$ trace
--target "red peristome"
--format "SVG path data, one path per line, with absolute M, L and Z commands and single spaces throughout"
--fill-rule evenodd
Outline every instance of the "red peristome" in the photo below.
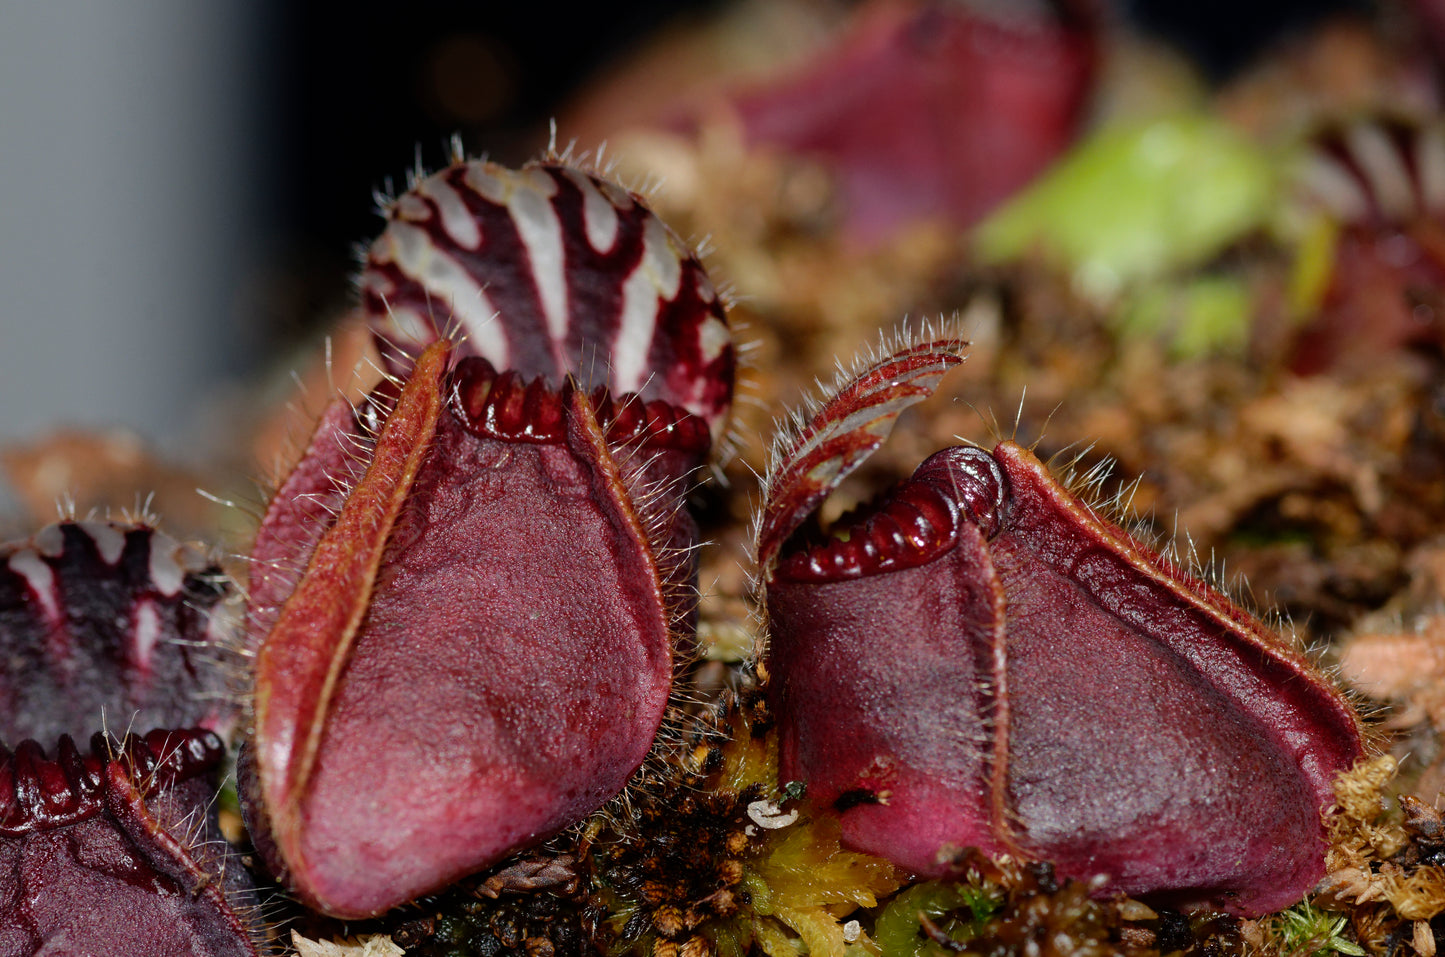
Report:
M 14 955 L 62 953 L 117 957 L 172 957 L 178 953 L 210 957 L 256 957 L 263 952 L 244 921 L 243 910 L 252 905 L 250 880 L 214 826 L 214 777 L 225 751 L 213 733 L 197 729 L 188 731 L 159 731 L 114 742 L 96 734 L 89 753 L 81 754 L 68 736 L 61 738 L 56 759 L 50 760 L 33 740 L 22 743 L 13 753 L 0 749 L 0 953 Z
M 278 615 L 258 615 L 254 622 L 273 621 L 259 654 L 254 771 L 242 771 L 259 846 L 308 904 L 344 918 L 372 915 L 426 893 L 555 833 L 594 810 L 620 790 L 651 746 L 670 692 L 672 615 L 654 545 L 631 501 L 631 484 L 654 463 L 645 428 L 631 445 L 615 450 L 587 395 L 569 381 L 559 393 L 495 372 L 476 358 L 443 375 L 444 348 L 433 345 L 418 363 L 371 447 L 368 471 L 342 499 L 335 520 L 307 529 L 309 500 L 275 500 L 256 546 L 265 554 L 310 554 L 306 569 Z M 319 489 L 328 482 L 309 472 L 336 464 L 342 427 L 328 418 L 286 489 Z M 681 526 L 664 522 L 652 531 L 666 536 Z M 298 669 L 273 662 L 311 662 Z
M 779 719 L 781 774 L 808 782 L 810 797 L 840 808 L 846 842 L 926 875 L 946 874 L 953 851 L 969 846 L 1051 861 L 1068 877 L 1104 879 L 1098 892 L 1142 895 L 1176 906 L 1209 906 L 1251 916 L 1289 906 L 1323 875 L 1324 814 L 1333 801 L 1333 780 L 1361 756 L 1360 726 L 1347 702 L 1301 657 L 1250 615 L 1074 500 L 1027 450 L 1006 442 L 993 452 L 959 447 L 933 455 L 875 514 L 897 510 L 897 503 L 952 503 L 954 542 L 923 563 L 888 571 L 864 555 L 831 567 L 809 559 L 836 546 L 791 543 L 768 586 L 770 694 Z M 843 533 L 866 537 L 866 517 Z
M 828 582 L 915 567 L 929 562 L 956 543 L 958 531 L 958 516 L 952 502 L 938 490 L 926 484 L 914 482 L 898 488 L 889 499 L 874 506 L 866 506 L 841 519 L 836 527 L 849 529 L 846 537 L 828 536 L 815 547 L 793 553 L 777 566 L 776 577 L 795 582 Z
M 98 731 L 92 738 L 90 752 L 82 754 L 68 735 L 61 738 L 54 761 L 47 759 L 41 746 L 35 740 L 22 741 L 13 753 L 0 746 L 0 834 L 15 834 L 70 824 L 101 812 L 109 763 L 119 761 L 128 776 L 146 782 L 145 792 L 160 791 L 187 779 L 209 774 L 219 767 L 225 749 L 215 734 L 197 729 L 183 732 L 156 730 L 143 736 L 131 735 L 116 745 Z
M 0 546 L 0 741 L 15 744 L 24 739 L 55 740 L 64 734 L 83 739 L 104 728 L 204 726 L 224 733 L 234 719 L 235 708 L 228 703 L 222 647 L 229 632 L 222 605 L 233 592 L 223 571 L 194 548 L 179 543 L 146 524 L 108 521 L 64 521 L 46 527 L 27 540 Z
M 932 394 L 943 374 L 963 361 L 962 353 L 969 343 L 959 338 L 942 338 L 906 346 L 861 368 L 841 384 L 826 404 L 774 447 L 763 511 L 758 526 L 755 547 L 756 560 L 766 576 L 784 543 L 838 484 L 882 445 L 899 415 L 907 408 Z
M 485 357 L 496 369 L 513 370 L 525 380 L 541 378 L 555 391 L 568 374 L 606 386 L 613 394 L 640 393 L 645 401 L 660 400 L 703 418 L 715 439 L 722 434 L 731 405 L 736 356 L 722 303 L 696 256 L 636 196 L 601 178 L 558 164 L 534 164 L 515 171 L 481 161 L 466 161 L 420 180 L 387 209 L 388 226 L 370 248 L 361 280 L 362 305 L 393 374 L 404 375 L 412 357 L 437 339 L 455 338 L 460 354 Z
M 513 370 L 499 374 L 488 360 L 480 357 L 463 357 L 451 377 L 452 400 L 467 427 L 478 435 L 520 442 L 557 443 L 565 434 L 564 395 L 539 376 L 528 381 Z M 596 387 L 588 397 L 608 445 L 615 448 L 631 445 L 647 446 L 652 452 L 678 452 L 691 461 L 688 471 L 705 463 L 712 442 L 706 423 L 693 414 L 658 399 L 647 403 L 635 392 L 614 399 L 605 387 Z

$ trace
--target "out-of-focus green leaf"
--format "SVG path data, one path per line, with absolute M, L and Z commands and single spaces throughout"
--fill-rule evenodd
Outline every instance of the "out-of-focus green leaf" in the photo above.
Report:
M 986 262 L 1010 261 L 1036 250 L 1072 272 L 1077 288 L 1086 295 L 1108 302 L 1132 283 L 1203 263 L 1240 237 L 1263 225 L 1272 214 L 1277 192 L 1273 167 L 1265 153 L 1223 121 L 1197 113 L 1102 129 L 1074 149 L 1036 183 L 981 225 L 976 233 L 977 252 Z
M 1146 284 L 1128 294 L 1118 307 L 1116 333 L 1125 338 L 1163 334 L 1168 340 L 1171 354 L 1177 359 L 1192 359 L 1218 352 L 1240 352 L 1247 346 L 1251 311 L 1250 292 L 1243 281 L 1231 276 L 1206 275 L 1170 283 L 1158 282 Z

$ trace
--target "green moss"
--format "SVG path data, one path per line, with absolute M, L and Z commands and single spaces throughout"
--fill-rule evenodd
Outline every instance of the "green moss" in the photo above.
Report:
M 1270 928 L 1280 954 L 1301 957 L 1327 957 L 1332 954 L 1341 954 L 1350 957 L 1364 957 L 1366 951 L 1357 943 L 1345 936 L 1348 917 L 1324 912 L 1306 901 L 1280 913 L 1271 919 Z
M 974 937 L 985 922 L 997 912 L 1003 903 L 1003 894 L 991 886 L 938 882 L 928 882 L 913 886 L 899 894 L 883 909 L 876 922 L 875 935 L 877 943 L 884 954 L 902 957 L 944 957 L 948 952 L 944 947 L 925 936 L 922 929 L 922 918 L 926 918 L 957 943 L 965 943 Z
M 1152 283 L 1137 290 L 1122 303 L 1118 313 L 1116 333 L 1123 337 L 1164 336 L 1168 341 L 1172 359 L 1187 360 L 1221 352 L 1241 352 L 1247 344 L 1252 306 L 1249 291 L 1245 283 L 1235 277 L 1209 275 L 1171 284 Z

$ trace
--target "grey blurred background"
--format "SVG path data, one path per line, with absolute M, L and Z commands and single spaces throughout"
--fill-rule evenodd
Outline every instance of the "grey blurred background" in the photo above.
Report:
M 578 13 L 565 31 L 547 5 L 423 2 L 400 4 L 265 0 L 0 0 L 0 444 L 36 438 L 56 426 L 130 427 L 174 459 L 200 458 L 224 440 L 207 405 L 236 392 L 277 350 L 341 308 L 347 297 L 351 248 L 375 229 L 371 193 L 389 177 L 399 180 L 419 155 L 436 166 L 453 131 L 499 158 L 524 158 L 545 144 L 545 120 L 576 82 L 620 46 L 670 15 L 709 3 L 639 2 Z
M 270 357 L 345 305 L 351 246 L 374 230 L 370 191 L 410 167 L 418 153 L 432 166 L 442 161 L 447 135 L 461 130 L 469 147 L 506 161 L 522 160 L 545 142 L 545 123 L 580 82 L 666 20 L 716 9 L 722 0 L 668 0 L 579 6 L 562 18 L 556 5 L 424 0 L 408 3 L 259 0 L 0 0 L 0 445 L 35 438 L 56 426 L 129 427 L 178 460 L 210 454 L 227 439 L 205 397 L 235 395 Z M 1177 40 L 1220 75 L 1282 30 L 1345 3 L 1176 3 L 1123 3 L 1135 22 Z
M 273 95 L 265 86 L 263 34 L 268 24 L 249 0 L 132 0 L 125 2 L 0 0 L 0 442 L 33 435 L 54 424 L 130 425 L 161 441 L 184 434 L 194 396 L 210 382 L 244 371 L 258 346 L 242 319 L 247 284 L 259 266 L 262 239 L 275 224 L 275 212 L 259 196 L 275 132 L 258 108 Z

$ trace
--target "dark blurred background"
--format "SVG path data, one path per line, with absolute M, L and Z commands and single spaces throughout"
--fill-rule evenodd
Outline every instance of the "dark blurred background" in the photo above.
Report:
M 405 15 L 393 4 L 317 0 L 289 5 L 280 19 L 288 72 L 283 95 L 283 161 L 296 164 L 280 198 L 305 253 L 318 257 L 317 267 L 329 270 L 378 227 L 370 197 L 387 179 L 400 184 L 418 159 L 430 169 L 446 161 L 450 136 L 460 134 L 468 151 L 513 164 L 527 160 L 547 143 L 547 123 L 585 81 L 659 28 L 686 18 L 702 18 L 724 5 L 722 0 L 644 0 L 598 4 L 499 3 L 428 0 L 407 5 Z
M 353 246 L 375 231 L 372 191 L 397 181 L 419 160 L 432 168 L 445 160 L 448 137 L 459 132 L 469 150 L 515 163 L 546 144 L 546 123 L 585 82 L 665 24 L 715 13 L 723 0 L 656 0 L 568 5 L 420 0 L 404 4 L 326 0 L 135 0 L 111 5 L 80 0 L 0 0 L 0 410 L 0 444 L 34 437 L 59 424 L 136 428 L 174 456 L 210 453 L 227 438 L 210 424 L 221 419 L 193 397 L 232 395 L 285 343 L 297 341 L 345 306 Z M 1361 2 L 1309 0 L 1183 2 L 1131 0 L 1119 12 L 1137 26 L 1186 50 L 1214 79 L 1228 75 L 1282 35 L 1341 8 L 1366 9 Z

